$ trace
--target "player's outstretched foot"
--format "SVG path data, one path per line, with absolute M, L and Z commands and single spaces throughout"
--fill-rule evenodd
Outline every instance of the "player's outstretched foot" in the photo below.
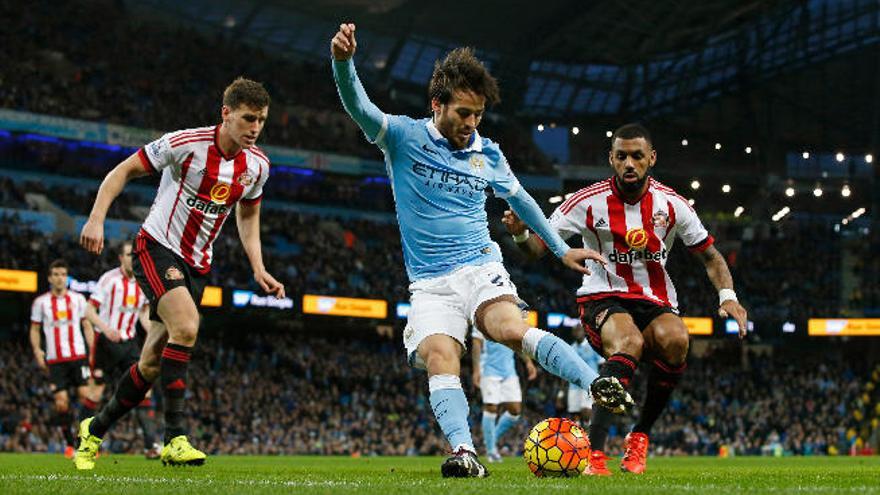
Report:
M 617 414 L 623 414 L 630 410 L 635 404 L 632 398 L 623 385 L 616 377 L 598 377 L 590 384 L 590 392 L 595 401 L 604 407 Z
M 160 459 L 163 465 L 178 466 L 188 465 L 195 466 L 199 466 L 204 464 L 206 460 L 206 454 L 194 448 L 189 442 L 185 435 L 181 435 L 171 439 L 162 449 Z
M 75 453 L 73 458 L 76 469 L 81 470 L 90 470 L 95 468 L 95 460 L 99 451 L 102 439 L 90 433 L 89 427 L 94 417 L 88 417 L 80 423 L 78 436 L 79 440 L 79 445 Z
M 625 439 L 625 451 L 620 465 L 621 471 L 637 474 L 641 474 L 645 472 L 646 468 L 646 461 L 649 443 L 649 439 L 646 434 L 637 432 L 630 432 Z
M 441 472 L 443 477 L 457 477 L 461 478 L 470 477 L 474 477 L 481 478 L 489 476 L 489 472 L 480 462 L 475 453 L 463 448 L 459 448 L 451 457 L 447 458 L 441 467 Z
M 585 476 L 611 476 L 612 472 L 607 468 L 606 463 L 608 459 L 602 451 L 598 450 L 592 450 L 590 454 L 588 465 L 583 474 Z
M 491 452 L 487 454 L 487 461 L 490 463 L 498 463 L 502 462 L 502 456 L 497 452 Z

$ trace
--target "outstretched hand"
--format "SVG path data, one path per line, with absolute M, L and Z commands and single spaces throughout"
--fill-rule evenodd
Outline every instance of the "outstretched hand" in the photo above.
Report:
M 561 260 L 566 267 L 586 275 L 590 275 L 591 273 L 589 269 L 587 269 L 584 262 L 587 260 L 593 260 L 605 266 L 607 262 L 602 255 L 595 251 L 590 249 L 576 248 L 571 248 L 566 253 L 561 259 Z
M 720 307 L 718 313 L 723 318 L 733 318 L 737 322 L 739 329 L 738 335 L 741 340 L 746 337 L 748 329 L 747 326 L 747 312 L 744 307 L 740 305 L 737 301 L 731 299 L 723 302 Z
M 254 279 L 266 293 L 273 295 L 278 299 L 283 299 L 285 296 L 285 287 L 266 271 L 262 271 L 254 274 Z
M 334 59 L 338 61 L 345 61 L 351 59 L 355 53 L 357 44 L 355 37 L 355 24 L 351 23 L 344 23 L 340 25 L 338 33 L 331 39 L 331 52 Z

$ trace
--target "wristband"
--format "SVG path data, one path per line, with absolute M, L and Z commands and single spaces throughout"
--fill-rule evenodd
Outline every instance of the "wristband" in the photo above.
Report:
M 738 300 L 735 291 L 732 289 L 725 288 L 718 291 L 719 297 L 719 306 L 726 301 L 730 300 L 738 302 Z
M 512 235 L 512 237 L 515 243 L 520 244 L 526 242 L 530 236 L 530 231 L 527 229 L 521 233 L 517 235 Z

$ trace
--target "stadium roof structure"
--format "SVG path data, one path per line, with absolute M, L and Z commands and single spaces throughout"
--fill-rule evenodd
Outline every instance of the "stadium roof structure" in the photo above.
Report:
M 151 8 L 197 26 L 228 31 L 271 49 L 305 58 L 327 59 L 328 41 L 340 21 L 358 22 L 360 65 L 373 70 L 367 77 L 405 93 L 421 96 L 436 59 L 455 46 L 472 45 L 504 84 L 504 112 L 535 123 L 549 119 L 562 123 L 600 122 L 602 127 L 628 120 L 643 120 L 676 133 L 711 139 L 721 137 L 785 149 L 831 150 L 842 148 L 867 152 L 880 150 L 880 5 L 877 0 L 707 0 L 696 2 L 677 0 L 603 0 L 588 2 L 573 0 L 458 0 L 436 1 L 402 0 L 267 0 L 259 2 L 146 0 L 126 3 L 133 9 Z

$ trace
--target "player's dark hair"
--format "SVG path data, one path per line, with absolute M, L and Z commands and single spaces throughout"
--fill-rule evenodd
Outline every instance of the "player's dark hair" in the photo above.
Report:
M 436 99 L 443 104 L 449 103 L 455 90 L 471 91 L 486 98 L 487 105 L 493 105 L 500 102 L 500 94 L 498 84 L 485 67 L 476 57 L 472 48 L 468 47 L 461 47 L 453 50 L 441 61 L 436 62 L 429 86 L 428 93 L 430 99 Z
M 242 105 L 255 109 L 260 109 L 269 106 L 271 99 L 268 93 L 261 83 L 243 77 L 239 77 L 232 82 L 224 91 L 223 96 L 223 104 L 233 110 Z
M 124 240 L 118 244 L 117 253 L 120 257 L 124 254 L 125 248 L 126 246 L 130 246 L 133 250 L 133 242 L 130 240 Z
M 65 260 L 59 259 L 55 259 L 57 260 L 52 261 L 49 266 L 49 273 L 51 274 L 52 270 L 58 268 L 62 268 L 69 271 L 69 267 Z
M 644 126 L 638 123 L 628 123 L 616 129 L 611 136 L 612 145 L 615 139 L 629 139 L 644 138 L 650 146 L 653 146 L 651 134 Z

